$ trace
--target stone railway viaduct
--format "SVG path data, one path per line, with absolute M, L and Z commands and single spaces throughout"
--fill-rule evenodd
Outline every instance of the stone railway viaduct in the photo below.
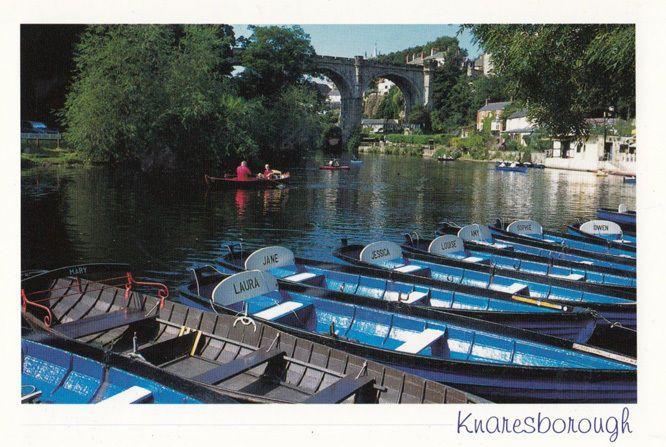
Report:
M 315 65 L 318 72 L 330 78 L 341 93 L 341 122 L 343 141 L 347 139 L 355 129 L 361 125 L 364 93 L 370 86 L 373 80 L 379 78 L 385 78 L 396 84 L 401 91 L 405 100 L 405 117 L 409 116 L 409 112 L 414 106 L 421 105 L 430 108 L 432 100 L 432 78 L 434 74 L 435 64 L 424 65 L 388 64 L 365 59 L 361 56 L 349 58 L 326 56 L 315 56 Z

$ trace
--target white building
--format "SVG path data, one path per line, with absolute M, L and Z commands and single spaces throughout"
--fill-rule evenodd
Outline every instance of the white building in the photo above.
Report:
M 377 84 L 377 93 L 382 96 L 388 93 L 391 87 L 393 87 L 395 84 L 391 81 L 387 79 L 381 79 Z
M 341 96 L 340 92 L 337 88 L 333 88 L 335 89 L 330 90 L 327 96 L 327 101 L 332 108 L 340 108 L 341 104 Z
M 553 140 L 553 148 L 546 153 L 545 166 L 551 168 L 555 168 L 596 172 L 602 170 L 629 175 L 636 175 L 636 141 L 635 136 L 630 137 L 611 135 L 607 135 L 605 146 L 603 135 L 591 135 L 583 139 L 567 140 Z
M 506 119 L 505 130 L 510 136 L 512 138 L 518 141 L 522 146 L 526 146 L 525 137 L 531 135 L 536 128 L 535 124 L 527 118 L 527 110 L 523 109 L 515 112 Z

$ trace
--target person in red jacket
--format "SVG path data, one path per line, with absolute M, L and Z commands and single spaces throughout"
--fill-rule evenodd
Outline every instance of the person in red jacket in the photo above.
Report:
M 251 171 L 250 170 L 247 166 L 247 162 L 246 161 L 242 161 L 240 165 L 236 168 L 237 179 L 242 180 L 248 180 L 252 175 Z

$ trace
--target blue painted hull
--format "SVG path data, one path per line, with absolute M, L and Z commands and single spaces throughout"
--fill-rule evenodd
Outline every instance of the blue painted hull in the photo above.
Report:
M 573 235 L 593 241 L 607 244 L 617 248 L 629 251 L 636 249 L 636 239 L 635 235 L 629 234 L 623 234 L 621 242 L 614 239 L 607 239 L 601 236 L 591 235 L 581 231 L 578 225 L 568 225 L 567 230 L 568 234 Z
M 595 265 L 609 268 L 622 270 L 635 273 L 636 269 L 636 261 L 635 257 L 620 257 L 611 254 L 584 250 L 571 246 L 565 246 L 559 244 L 536 239 L 507 232 L 496 227 L 489 227 L 494 239 L 513 248 L 515 250 L 520 252 L 553 259 L 554 260 L 564 260 L 576 262 L 590 262 Z M 461 227 L 445 223 L 436 232 L 437 235 L 448 234 L 456 234 Z M 475 244 L 471 241 L 466 241 L 466 243 Z
M 197 400 L 153 381 L 113 367 L 106 371 L 102 363 L 63 350 L 30 340 L 22 339 L 22 371 L 21 378 L 23 394 L 41 390 L 40 403 L 78 404 L 98 402 L 109 398 L 133 386 L 138 386 L 151 392 L 149 403 L 200 403 Z
M 546 277 L 553 275 L 566 276 L 572 274 L 578 274 L 583 276 L 586 283 L 602 285 L 607 287 L 636 288 L 636 278 L 634 274 L 619 270 L 613 270 L 599 266 L 591 266 L 570 261 L 555 261 L 551 259 L 507 249 L 497 249 L 484 246 L 477 246 L 472 243 L 466 242 L 464 255 L 453 258 L 438 256 L 436 257 L 449 261 L 471 256 L 483 259 L 483 263 L 493 265 L 497 268 L 511 272 L 518 272 Z M 407 251 L 425 254 L 431 254 L 427 251 L 432 240 L 411 240 L 401 246 Z M 474 249 L 467 248 L 469 246 Z
M 443 312 L 475 318 L 581 343 L 587 342 L 595 331 L 598 321 L 592 314 L 580 309 L 571 309 L 567 311 L 559 311 L 515 301 L 498 293 L 483 292 L 462 286 L 455 287 L 458 297 L 455 302 L 447 306 L 445 302 L 451 292 L 424 284 L 416 289 L 430 294 L 430 304 L 405 304 L 387 300 L 388 291 L 414 289 L 409 282 L 397 279 L 388 281 L 383 277 L 380 270 L 340 266 L 334 270 L 317 266 L 317 261 L 300 259 L 294 267 L 269 270 L 272 275 L 279 279 L 298 273 L 309 272 L 319 275 L 315 282 L 304 284 L 281 280 L 280 284 L 285 290 L 316 294 L 327 299 L 380 308 L 392 312 L 437 319 L 439 313 Z M 218 260 L 224 273 L 232 274 L 243 270 L 242 263 L 235 263 L 226 258 Z M 358 283 L 357 287 L 349 286 Z
M 497 171 L 511 172 L 515 172 L 526 173 L 528 168 L 526 167 L 519 167 L 521 166 L 515 167 L 502 167 L 496 166 L 495 169 Z
M 612 221 L 621 224 L 629 225 L 635 227 L 636 225 L 636 212 L 628 213 L 621 213 L 617 211 L 611 209 L 605 208 L 598 208 L 597 211 L 597 216 L 599 219 Z
M 600 353 L 594 354 L 586 352 L 589 348 L 561 340 L 473 319 L 450 315 L 446 315 L 446 329 L 439 323 L 417 317 L 400 317 L 364 307 L 332 302 L 323 299 L 278 291 L 237 302 L 229 307 L 215 305 L 216 310 L 236 314 L 240 308 L 246 308 L 249 315 L 265 312 L 278 302 L 309 302 L 302 312 L 265 322 L 297 336 L 365 357 L 391 366 L 471 392 L 496 402 L 636 402 L 636 369 L 625 363 L 619 363 Z M 424 323 L 430 329 L 442 328 L 446 336 L 447 347 L 441 352 L 426 347 L 415 354 L 399 351 L 398 347 L 405 338 L 396 331 L 420 331 Z M 204 308 L 210 308 L 210 296 L 197 294 L 201 287 L 210 292 L 224 275 L 217 275 L 181 291 L 181 300 L 186 304 Z M 380 330 L 383 324 L 390 324 L 388 332 Z M 337 323 L 329 332 L 329 322 Z M 469 340 L 469 345 L 465 345 L 461 336 Z
M 407 254 L 407 258 L 391 261 L 382 266 L 375 266 L 391 271 L 394 264 L 407 264 L 422 267 L 425 275 L 441 287 L 446 288 L 449 284 L 460 283 L 484 289 L 490 288 L 488 284 L 508 286 L 513 283 L 517 282 L 528 285 L 530 296 L 534 298 L 545 299 L 549 302 L 565 305 L 578 306 L 592 309 L 603 318 L 598 324 L 605 325 L 622 322 L 623 326 L 632 329 L 636 329 L 636 310 L 635 301 L 615 296 L 564 288 L 553 284 L 541 284 L 508 277 L 502 278 L 500 270 L 493 274 L 476 271 L 467 271 L 462 268 L 449 268 L 431 261 L 437 259 L 430 255 Z M 358 255 L 363 247 L 358 245 L 349 245 L 335 250 L 334 255 L 343 261 L 356 265 L 371 266 L 359 260 Z M 417 274 L 406 275 L 416 280 L 421 276 Z M 413 258 L 428 258 L 427 262 Z M 611 319 L 621 315 L 618 321 Z

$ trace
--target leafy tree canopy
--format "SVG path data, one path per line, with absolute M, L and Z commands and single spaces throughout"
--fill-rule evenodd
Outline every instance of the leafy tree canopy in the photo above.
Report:
M 528 105 L 528 116 L 554 135 L 583 134 L 587 131 L 584 119 L 592 115 L 599 115 L 610 106 L 623 115 L 633 116 L 635 109 L 635 25 L 615 25 L 554 24 L 540 25 L 495 24 L 491 25 L 466 25 L 478 43 L 492 55 L 495 73 L 506 80 L 509 92 L 516 99 Z
M 248 38 L 238 38 L 241 49 L 240 60 L 245 69 L 240 76 L 242 94 L 247 97 L 253 97 L 262 96 L 268 98 L 274 97 L 287 86 L 303 83 L 305 74 L 314 72 L 312 58 L 316 54 L 310 43 L 310 38 L 300 26 L 250 26 L 249 29 L 254 33 Z
M 430 55 L 431 49 L 435 49 L 436 51 L 445 53 L 447 59 L 461 61 L 467 54 L 466 50 L 460 48 L 456 37 L 442 36 L 434 40 L 423 45 L 416 46 L 384 55 L 380 55 L 376 58 L 379 62 L 400 64 L 404 64 L 406 55 L 420 54 L 422 51 L 425 56 Z

